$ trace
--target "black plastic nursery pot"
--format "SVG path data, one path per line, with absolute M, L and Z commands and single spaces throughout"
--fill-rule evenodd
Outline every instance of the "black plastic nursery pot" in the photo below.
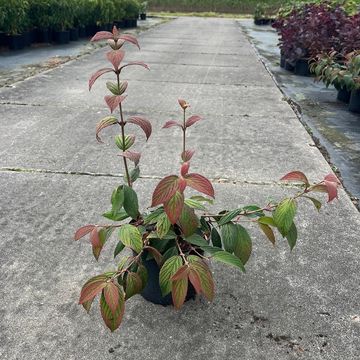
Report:
M 337 100 L 345 103 L 349 103 L 351 94 L 351 91 L 350 91 L 345 88 L 340 88 L 339 90 L 338 88 L 337 99 Z
M 286 59 L 284 54 L 281 54 L 280 57 L 280 66 L 281 68 L 285 68 Z
M 146 13 L 141 13 L 140 16 L 140 20 L 146 20 L 147 16 Z
M 36 42 L 41 43 L 50 43 L 52 39 L 52 33 L 50 29 L 37 29 L 36 32 Z
M 287 60 L 285 60 L 284 70 L 285 68 L 285 70 L 293 72 L 294 70 L 294 64 L 290 62 Z
M 70 31 L 54 31 L 53 36 L 53 41 L 58 44 L 66 44 L 70 42 Z
M 118 21 L 114 21 L 114 25 L 119 29 L 124 29 L 125 27 L 125 21 L 123 20 L 116 20 Z
M 356 90 L 352 90 L 351 93 L 348 110 L 352 112 L 359 113 L 360 113 L 360 89 L 354 89 Z
M 0 32 L 0 47 L 6 46 L 8 45 L 8 41 L 6 40 L 8 40 L 5 32 Z
M 124 22 L 124 27 L 126 28 L 130 28 L 137 27 L 137 19 L 125 19 Z
M 146 268 L 148 273 L 148 280 L 146 285 L 144 289 L 141 294 L 144 299 L 155 304 L 159 304 L 164 306 L 173 305 L 172 297 L 171 293 L 165 296 L 166 297 L 162 296 L 160 287 L 159 282 L 159 274 L 160 270 L 155 260 L 151 259 L 152 260 L 143 260 L 143 264 Z M 195 298 L 196 292 L 191 283 L 189 281 L 187 295 L 185 301 Z
M 83 26 L 82 26 L 78 28 L 79 34 L 79 38 L 85 38 L 87 36 L 86 33 L 86 28 Z
M 79 40 L 79 29 L 77 28 L 72 28 L 68 31 L 70 31 L 70 41 L 75 41 Z
M 256 25 L 269 25 L 271 23 L 272 19 L 266 18 L 262 18 L 258 19 L 254 19 L 255 26 Z
M 309 67 L 308 60 L 304 59 L 300 59 L 296 61 L 294 71 L 295 74 L 301 76 L 310 76 L 312 75 Z
M 7 38 L 8 45 L 11 50 L 20 50 L 24 48 L 25 46 L 25 41 L 23 33 L 18 35 L 8 35 Z
M 98 33 L 98 26 L 96 25 L 86 25 L 86 36 L 90 37 L 94 36 L 97 31 Z

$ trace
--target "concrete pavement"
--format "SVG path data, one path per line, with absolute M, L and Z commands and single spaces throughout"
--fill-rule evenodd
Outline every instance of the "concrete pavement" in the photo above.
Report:
M 76 304 L 82 283 L 92 275 L 111 268 L 111 246 L 107 246 L 98 263 L 94 262 L 89 245 L 85 242 L 73 243 L 73 231 L 82 224 L 101 221 L 100 214 L 107 209 L 111 192 L 120 181 L 121 166 L 110 140 L 111 130 L 104 130 L 105 145 L 96 144 L 94 133 L 95 124 L 107 111 L 103 101 L 105 76 L 96 83 L 91 94 L 87 90 L 87 81 L 91 73 L 104 65 L 105 49 L 0 91 L 0 148 L 1 216 L 2 240 L 0 244 L 2 302 L 0 359 L 15 359 L 239 359 L 253 360 L 284 359 L 357 359 L 359 354 L 360 316 L 359 286 L 360 252 L 359 236 L 360 216 L 343 190 L 339 201 L 324 207 L 319 216 L 309 204 L 301 204 L 298 218 L 299 244 L 291 254 L 285 241 L 280 241 L 275 249 L 253 228 L 254 252 L 246 276 L 219 264 L 213 264 L 217 298 L 212 304 L 188 302 L 180 312 L 148 303 L 138 296 L 128 302 L 123 325 L 112 335 L 102 325 L 96 305 L 89 316 Z M 206 119 L 190 129 L 189 147 L 197 148 L 191 168 L 215 180 L 217 209 L 249 203 L 264 203 L 270 197 L 277 199 L 290 190 L 277 180 L 290 170 L 302 170 L 313 182 L 329 172 L 330 168 L 261 63 L 236 21 L 224 19 L 180 18 L 142 33 L 139 37 L 142 51 L 128 47 L 127 60 L 144 60 L 151 66 L 150 72 L 135 67 L 124 73 L 130 85 L 125 107 L 129 114 L 144 114 L 151 120 L 154 130 L 152 138 L 143 146 L 142 175 L 137 186 L 144 207 L 148 206 L 157 177 L 178 171 L 177 155 L 180 151 L 179 133 L 175 130 L 160 130 L 165 121 L 179 116 L 177 100 L 181 96 L 189 101 L 194 111 Z

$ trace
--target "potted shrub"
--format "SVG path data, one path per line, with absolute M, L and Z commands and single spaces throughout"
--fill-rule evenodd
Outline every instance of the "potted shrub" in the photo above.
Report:
M 269 25 L 273 20 L 267 13 L 268 9 L 268 7 L 267 5 L 258 3 L 255 8 L 254 15 L 254 21 L 255 25 Z
M 214 296 L 214 283 L 208 260 L 223 262 L 244 272 L 246 263 L 251 254 L 252 244 L 250 233 L 243 225 L 251 222 L 259 227 L 270 242 L 275 244 L 277 231 L 287 240 L 291 249 L 297 244 L 297 229 L 294 221 L 299 200 L 310 201 L 319 210 L 322 202 L 313 197 L 313 193 L 324 192 L 328 194 L 328 202 L 337 197 L 338 181 L 334 174 L 329 174 L 320 182 L 311 185 L 303 173 L 294 170 L 281 179 L 302 184 L 296 193 L 278 202 L 268 202 L 263 206 L 251 205 L 215 213 L 208 212 L 205 204 L 211 204 L 215 195 L 213 186 L 207 178 L 190 170 L 190 162 L 195 152 L 187 147 L 186 140 L 190 128 L 203 119 L 197 115 L 189 115 L 189 104 L 183 99 L 178 100 L 180 119 L 167 121 L 162 128 L 177 127 L 182 137 L 179 146 L 181 162 L 179 173 L 164 177 L 153 190 L 151 211 L 143 211 L 139 208 L 138 197 L 134 185 L 139 176 L 140 153 L 134 150 L 135 136 L 128 133 L 128 127 L 137 126 L 142 129 L 147 140 L 151 136 L 152 128 L 150 121 L 140 116 L 125 117 L 123 109 L 126 99 L 127 81 L 122 80 L 122 72 L 130 65 L 137 65 L 148 69 L 147 65 L 139 61 L 122 64 L 125 54 L 121 47 L 127 42 L 138 46 L 138 42 L 132 35 L 121 35 L 115 27 L 112 33 L 103 31 L 96 34 L 91 41 L 107 40 L 111 50 L 105 56 L 111 65 L 95 72 L 89 80 L 89 90 L 99 77 L 106 73 L 114 74 L 114 80 L 106 83 L 109 93 L 104 98 L 111 114 L 100 120 L 96 128 L 97 141 L 102 141 L 100 135 L 107 127 L 117 127 L 120 133 L 114 139 L 124 163 L 124 183 L 115 188 L 111 196 L 111 209 L 102 215 L 108 220 L 105 224 L 88 224 L 75 231 L 75 241 L 89 235 L 94 256 L 97 260 L 104 246 L 108 246 L 109 238 L 117 231 L 118 240 L 114 252 L 116 259 L 126 247 L 129 251 L 119 261 L 116 269 L 90 278 L 84 285 L 81 291 L 79 302 L 88 312 L 95 297 L 100 294 L 100 310 L 106 326 L 112 331 L 119 327 L 123 317 L 126 301 L 138 293 L 150 301 L 164 305 L 173 304 L 177 310 L 195 294 L 203 295 L 210 301 Z M 198 193 L 189 197 L 185 195 L 189 188 Z
M 6 32 L 7 36 L 7 43 L 10 49 L 15 50 L 21 49 L 25 47 L 25 38 L 23 33 L 25 28 L 27 17 L 28 5 L 29 7 L 28 1 L 24 0 L 1 0 L 1 5 L 0 7 L 4 15 L 3 20 L 4 31 Z
M 360 113 L 360 49 L 359 51 L 353 52 L 347 55 L 347 59 L 346 66 L 347 68 L 343 75 L 344 81 L 347 87 L 351 89 L 351 94 L 349 104 L 349 111 Z
M 97 24 L 100 30 L 111 31 L 112 29 L 112 20 L 113 22 L 112 14 L 114 13 L 115 9 L 115 5 L 113 1 L 111 0 L 97 0 L 96 12 L 97 14 Z
M 7 41 L 5 29 L 5 19 L 6 15 L 5 12 L 4 1 L 2 0 L 0 0 L 0 47 L 5 46 L 7 46 Z
M 148 3 L 149 2 L 145 1 L 140 4 L 140 11 L 139 9 L 140 15 L 140 19 L 142 20 L 146 20 L 147 16 L 147 9 Z
M 61 44 L 67 44 L 70 40 L 70 33 L 69 29 L 73 26 L 74 18 L 74 10 L 72 1 L 64 0 L 51 0 L 52 25 L 54 30 L 53 35 L 53 39 L 56 43 Z
M 112 15 L 113 15 L 114 24 L 119 28 L 125 28 L 125 19 L 124 21 L 125 15 L 125 11 L 124 4 L 123 0 L 114 0 L 114 5 L 115 9 Z
M 139 2 L 136 0 L 123 0 L 122 2 L 123 4 L 123 8 L 125 12 L 124 24 L 126 29 L 127 28 L 136 27 L 137 25 L 137 21 L 139 14 L 139 7 L 140 9 Z
M 51 0 L 29 0 L 29 17 L 32 21 L 33 26 L 36 30 L 36 41 L 42 43 L 47 43 L 51 42 L 51 33 L 50 28 L 52 20 L 51 11 Z

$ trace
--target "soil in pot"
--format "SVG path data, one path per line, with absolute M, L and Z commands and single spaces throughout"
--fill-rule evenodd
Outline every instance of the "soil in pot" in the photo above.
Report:
M 70 39 L 70 31 L 55 31 L 53 34 L 53 40 L 58 44 L 65 44 L 69 43 Z
M 8 45 L 11 50 L 20 50 L 24 48 L 25 46 L 25 42 L 24 35 L 20 34 L 18 35 L 8 35 L 7 38 Z
M 311 76 L 311 73 L 309 67 L 308 61 L 305 59 L 300 59 L 296 61 L 294 71 L 296 75 L 303 76 Z
M 70 31 L 70 41 L 75 41 L 79 40 L 79 32 L 78 28 L 71 28 Z
M 142 297 L 146 299 L 146 300 L 155 304 L 159 304 L 164 306 L 173 305 L 172 297 L 171 293 L 163 297 L 161 293 L 159 282 L 159 274 L 160 270 L 154 258 L 149 260 L 143 260 L 143 264 L 146 268 L 148 272 L 148 281 L 144 289 L 141 294 Z M 196 292 L 191 283 L 189 282 L 187 295 L 185 301 L 195 298 Z
M 337 99 L 337 100 L 345 103 L 349 103 L 351 94 L 352 93 L 345 88 L 340 88 L 339 90 L 338 88 Z
M 352 90 L 351 93 L 349 104 L 349 111 L 357 113 L 360 113 L 360 89 L 355 89 L 357 90 Z

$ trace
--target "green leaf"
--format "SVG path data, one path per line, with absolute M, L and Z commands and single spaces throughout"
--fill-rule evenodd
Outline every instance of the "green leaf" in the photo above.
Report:
M 256 205 L 248 205 L 250 206 L 245 206 L 242 210 L 246 212 L 251 212 L 255 211 L 257 212 L 247 215 L 245 214 L 246 217 L 253 218 L 260 217 L 264 217 L 265 214 L 264 213 L 260 207 Z M 257 211 L 258 210 L 260 211 Z
M 233 223 L 226 223 L 226 224 L 220 227 L 222 242 L 225 250 L 230 253 L 233 253 L 235 246 L 235 240 L 237 236 L 237 228 L 235 224 Z
M 133 189 L 126 185 L 123 185 L 123 192 L 124 196 L 123 205 L 125 210 L 133 219 L 137 219 L 139 215 L 139 209 L 138 198 L 136 193 Z
M 259 226 L 260 228 L 273 245 L 275 245 L 276 239 L 273 231 L 269 225 L 265 224 L 259 222 Z
M 186 277 L 184 278 L 180 278 L 182 279 L 172 281 L 172 290 L 171 288 L 173 302 L 174 306 L 177 310 L 181 308 L 185 300 L 188 288 L 188 278 Z
M 163 239 L 165 235 L 169 232 L 171 225 L 170 221 L 166 213 L 162 213 L 158 218 L 158 220 L 156 226 L 156 230 L 157 234 L 160 239 Z
M 171 290 L 171 278 L 176 272 L 183 264 L 182 259 L 180 256 L 173 256 L 167 260 L 163 265 L 160 270 L 159 278 L 159 282 L 161 290 L 163 296 L 167 295 Z
M 241 261 L 243 265 L 245 265 L 249 258 L 251 254 L 252 250 L 252 242 L 250 236 L 247 231 L 244 227 L 238 224 L 236 225 L 237 231 L 237 236 L 235 240 L 234 253 Z
M 192 208 L 205 211 L 206 209 L 206 207 L 200 202 L 196 200 L 189 198 L 190 199 L 185 199 L 185 204 Z
M 242 209 L 236 209 L 226 213 L 218 222 L 219 226 L 221 226 L 231 221 L 232 220 L 242 212 Z
M 276 208 L 274 212 L 273 217 L 274 220 L 276 225 L 283 237 L 285 237 L 290 230 L 290 228 L 293 222 L 296 213 L 297 205 L 296 207 L 296 202 L 294 199 L 290 198 L 285 198 L 287 199 L 282 200 Z
M 140 232 L 137 227 L 134 226 L 130 224 L 125 224 L 120 227 L 119 232 L 119 236 L 120 240 L 125 246 L 129 247 L 138 253 L 142 250 L 143 246 L 142 237 Z
M 130 178 L 132 183 L 133 183 L 139 178 L 140 174 L 140 167 L 138 166 L 134 167 L 130 172 Z M 126 176 L 125 177 L 126 179 Z
M 158 219 L 164 212 L 164 211 L 163 207 L 160 207 L 156 209 L 149 214 L 144 217 L 144 223 L 145 225 L 150 224 L 155 224 L 158 220 Z
M 111 211 L 103 213 L 102 216 L 113 221 L 121 221 L 129 217 L 129 215 L 123 209 L 118 212 L 119 213 L 114 213 Z
M 117 307 L 115 312 L 112 311 L 107 303 L 103 291 L 100 300 L 100 304 L 101 314 L 106 325 L 112 332 L 117 329 L 120 325 L 122 320 L 125 308 L 125 301 L 123 292 L 119 289 L 119 294 Z
M 237 267 L 242 271 L 245 272 L 245 268 L 243 264 L 239 258 L 232 254 L 225 251 L 218 251 L 211 257 L 215 260 L 230 265 Z
M 312 197 L 306 196 L 302 196 L 306 198 L 307 198 L 312 201 L 312 202 L 317 210 L 320 211 L 321 207 L 322 207 L 322 203 L 318 200 Z
M 124 194 L 123 185 L 121 185 L 114 190 L 111 197 L 112 211 L 115 214 L 119 212 L 122 208 L 124 203 Z
M 114 251 L 114 258 L 116 258 L 116 257 L 125 247 L 125 245 L 120 241 L 119 241 Z
M 201 217 L 200 220 L 201 229 L 206 233 L 209 234 L 211 230 L 211 228 L 209 224 L 205 219 L 204 217 Z
M 268 217 L 267 216 L 263 217 L 260 217 L 258 220 L 259 223 L 272 226 L 276 227 L 276 225 L 274 219 L 272 217 Z
M 199 220 L 195 213 L 193 209 L 184 204 L 181 215 L 178 221 L 178 223 L 185 237 L 192 235 L 197 229 L 199 226 Z
M 142 281 L 142 285 L 141 292 L 144 289 L 147 283 L 148 279 L 148 272 L 145 266 L 141 264 L 138 266 L 137 273 Z
M 222 246 L 221 239 L 220 235 L 215 227 L 213 227 L 211 231 L 211 238 L 212 244 L 216 247 L 220 248 L 221 250 Z
M 179 255 L 178 254 L 178 248 L 175 246 L 168 248 L 163 255 L 163 260 L 164 262 L 173 256 Z
M 198 247 L 207 246 L 209 245 L 207 241 L 201 236 L 197 234 L 193 234 L 190 236 L 185 238 L 185 241 L 193 245 L 200 246 Z
M 297 239 L 297 229 L 295 223 L 292 223 L 292 224 L 289 231 L 286 236 L 288 242 L 291 250 L 295 247 Z
M 126 288 L 125 286 L 126 299 L 130 298 L 136 294 L 140 293 L 143 287 L 141 277 L 136 273 L 132 272 L 128 272 L 126 276 Z
M 189 198 L 198 202 L 206 202 L 210 204 L 213 204 L 214 202 L 213 200 L 200 195 L 194 195 L 196 196 L 192 196 Z

